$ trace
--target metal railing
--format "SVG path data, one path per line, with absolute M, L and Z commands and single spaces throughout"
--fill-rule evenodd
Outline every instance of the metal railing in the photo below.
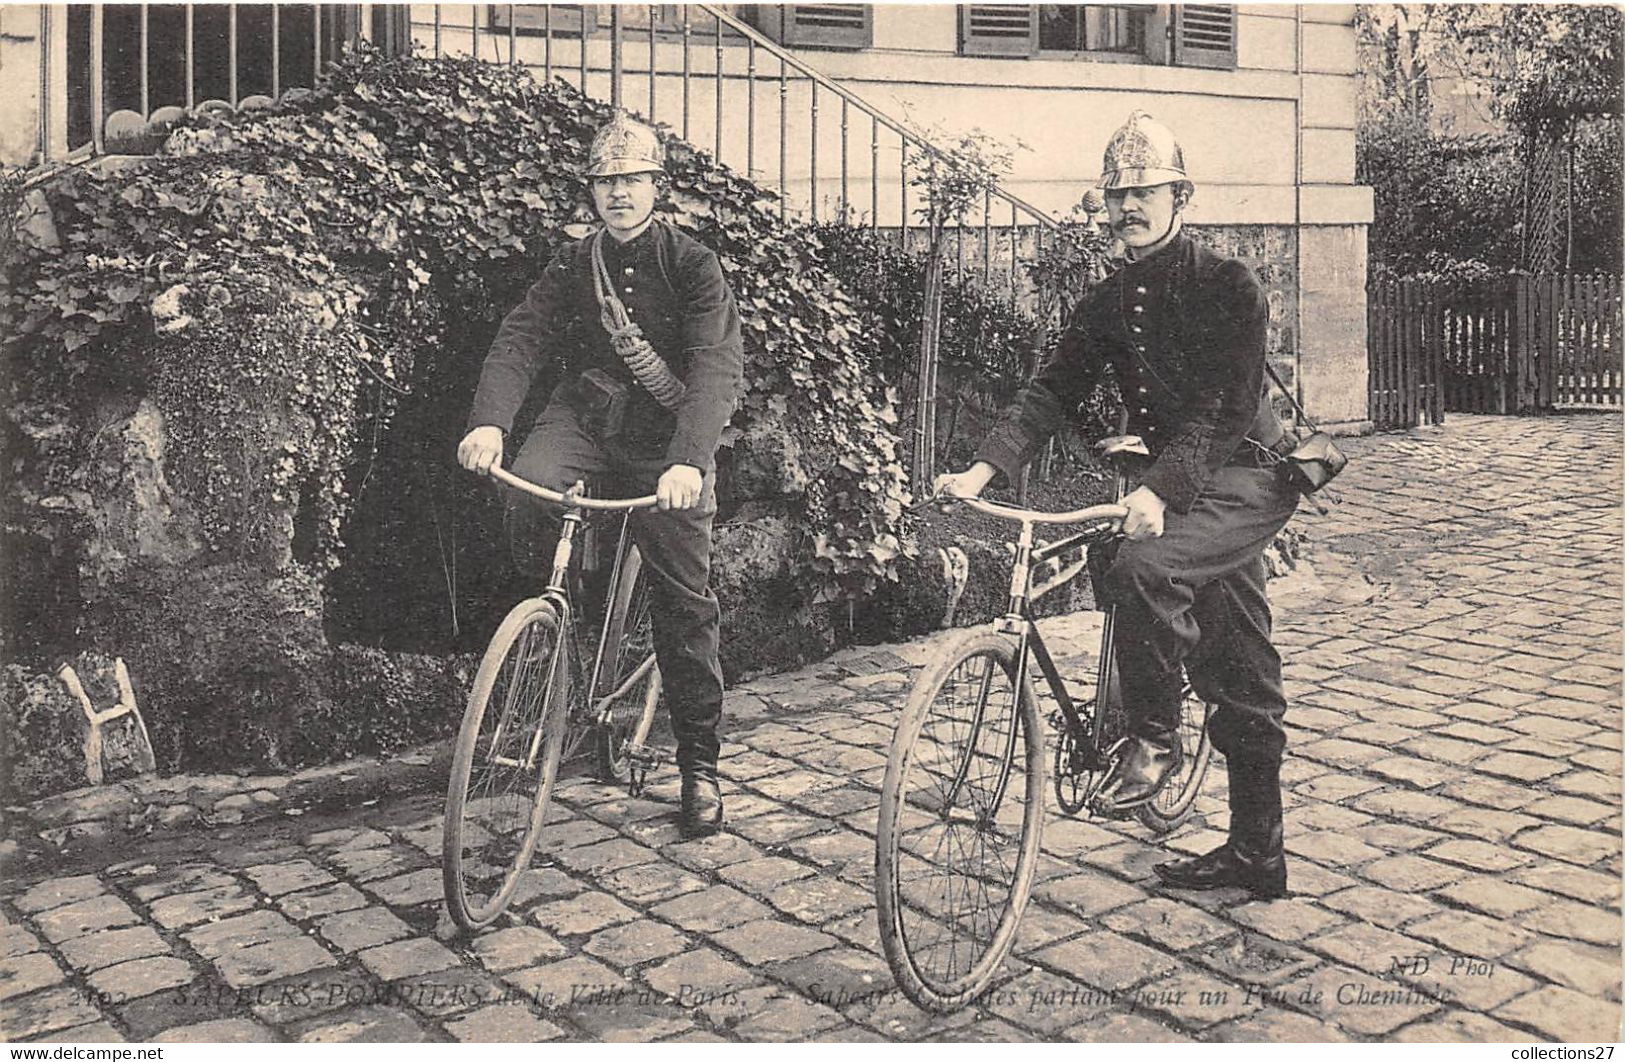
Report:
M 72 162 L 114 151 L 150 149 L 152 138 L 189 111 L 262 106 L 290 91 L 314 86 L 341 46 L 367 39 L 398 39 L 397 46 L 406 44 L 406 9 L 398 5 L 283 5 L 279 4 L 163 5 L 145 4 L 38 5 L 39 98 L 35 145 L 38 163 Z
M 659 121 L 676 106 L 675 121 L 667 122 L 687 141 L 777 193 L 781 217 L 792 212 L 814 221 L 866 222 L 895 231 L 904 247 L 919 234 L 910 158 L 948 154 L 902 121 L 887 114 L 744 21 L 712 5 L 607 5 L 609 25 L 597 34 L 555 13 L 553 6 L 510 5 L 470 7 L 468 21 L 450 19 L 443 4 L 433 7 L 433 52 L 437 57 L 465 43 L 472 56 L 536 68 L 545 82 L 559 76 L 585 93 L 631 109 L 635 97 L 649 120 Z M 1040 256 L 1055 218 L 1004 188 L 994 188 L 951 238 L 950 261 L 960 279 L 980 266 L 981 280 L 1016 299 L 1031 292 L 1020 267 L 1025 242 Z M 536 10 L 530 32 L 520 33 L 518 12 Z M 762 91 L 776 101 L 777 114 L 761 115 Z M 635 29 L 627 27 L 627 11 L 645 14 Z M 492 11 L 504 12 L 505 27 L 492 26 Z M 838 145 L 831 163 L 825 138 L 832 135 Z M 700 113 L 708 101 L 715 113 Z

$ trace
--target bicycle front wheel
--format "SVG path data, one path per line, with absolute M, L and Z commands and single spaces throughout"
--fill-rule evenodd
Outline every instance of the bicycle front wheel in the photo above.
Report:
M 514 607 L 495 633 L 478 670 L 458 736 L 448 788 L 443 834 L 443 883 L 448 909 L 455 922 L 467 930 L 493 922 L 504 910 L 534 850 L 557 773 L 567 723 L 566 669 L 557 611 L 547 600 L 529 599 Z
M 596 761 L 598 778 L 608 783 L 625 783 L 629 779 L 633 753 L 647 742 L 662 690 L 662 678 L 654 657 L 653 626 L 650 608 L 650 581 L 635 545 L 626 551 L 616 596 L 605 634 L 602 669 L 597 686 L 598 696 L 606 696 L 619 691 L 596 733 Z
M 917 682 L 902 713 L 888 759 L 877 830 L 876 867 L 880 936 L 888 962 L 902 990 L 920 1007 L 944 1013 L 964 1005 L 988 989 L 1009 952 L 1031 888 L 1041 837 L 1044 795 L 1044 739 L 1033 695 L 1025 680 L 1018 691 L 1015 639 L 989 630 L 963 635 Z

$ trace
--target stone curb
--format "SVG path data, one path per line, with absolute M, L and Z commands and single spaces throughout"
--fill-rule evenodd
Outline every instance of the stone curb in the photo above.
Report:
M 16 840 L 36 837 L 56 849 L 121 833 L 149 833 L 154 830 L 189 825 L 237 825 L 276 816 L 296 817 L 313 805 L 374 800 L 395 792 L 419 790 L 443 782 L 450 752 L 450 739 L 388 757 L 368 757 L 306 769 L 290 775 L 247 775 L 225 774 L 147 776 L 62 792 L 21 806 L 5 808 L 5 835 Z

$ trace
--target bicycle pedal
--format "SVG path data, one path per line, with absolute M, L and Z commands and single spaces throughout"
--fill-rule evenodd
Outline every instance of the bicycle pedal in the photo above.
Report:
M 672 760 L 674 755 L 668 750 L 655 746 L 640 744 L 627 744 L 626 751 L 628 766 L 629 796 L 640 796 L 645 787 L 648 775 L 652 769 Z

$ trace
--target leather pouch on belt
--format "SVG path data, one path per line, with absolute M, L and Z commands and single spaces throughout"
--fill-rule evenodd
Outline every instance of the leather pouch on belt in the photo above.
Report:
M 1311 495 L 1326 485 L 1346 466 L 1348 459 L 1325 432 L 1315 432 L 1288 455 L 1281 467 L 1288 480 L 1304 495 Z
M 630 398 L 629 385 L 612 377 L 602 369 L 588 369 L 581 374 L 576 385 L 576 404 L 584 428 L 597 439 L 606 441 L 620 436 L 625 426 L 626 413 Z

